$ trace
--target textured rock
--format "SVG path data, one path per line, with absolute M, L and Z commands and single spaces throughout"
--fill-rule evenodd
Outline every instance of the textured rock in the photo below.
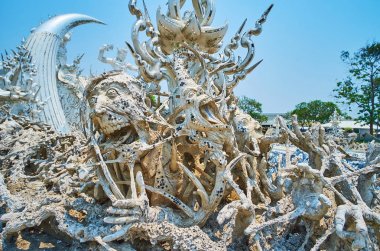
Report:
M 68 16 L 58 17 L 41 26 L 28 41 L 40 42 L 41 37 L 50 36 L 55 47 L 45 48 L 58 56 L 58 79 L 46 80 L 52 73 L 57 58 L 48 58 L 43 50 L 22 46 L 13 58 L 9 57 L 1 64 L 0 103 L 9 108 L 1 112 L 0 129 L 0 212 L 2 249 L 23 248 L 50 248 L 65 249 L 70 242 L 72 249 L 141 250 L 316 250 L 332 247 L 336 250 L 379 250 L 379 190 L 379 147 L 374 143 L 369 146 L 365 167 L 356 170 L 344 160 L 350 157 L 341 144 L 348 145 L 335 135 L 327 135 L 320 124 L 313 125 L 307 132 L 301 132 L 296 116 L 292 120 L 292 129 L 288 128 L 283 118 L 277 118 L 278 128 L 271 133 L 263 134 L 259 123 L 237 108 L 233 88 L 261 62 L 251 65 L 253 58 L 253 36 L 259 35 L 272 6 L 268 8 L 252 29 L 244 31 L 245 21 L 226 48 L 220 50 L 227 26 L 212 28 L 214 8 L 212 1 L 193 1 L 194 11 L 183 16 L 178 13 L 185 1 L 168 1 L 168 15 L 158 11 L 158 29 L 154 28 L 146 9 L 140 11 L 135 0 L 130 0 L 130 11 L 137 19 L 132 32 L 133 45 L 127 44 L 135 59 L 139 74 L 138 78 L 128 75 L 126 69 L 135 69 L 122 60 L 109 62 L 103 55 L 107 47 L 101 48 L 100 59 L 112 64 L 116 70 L 91 78 L 82 77 L 78 69 L 80 57 L 71 65 L 67 65 L 65 58 L 66 30 L 75 24 L 65 25 Z M 44 108 L 31 87 L 42 86 L 53 88 L 52 100 Z M 278 157 L 277 164 L 271 160 L 271 151 L 277 147 L 284 148 L 285 154 Z M 291 158 L 290 147 L 299 149 L 307 154 L 308 158 Z M 235 62 L 235 52 L 240 47 L 247 49 L 247 54 Z M 18 73 L 29 77 L 27 83 L 16 81 Z M 59 32 L 59 37 L 40 32 L 46 29 Z M 138 34 L 145 31 L 149 41 L 140 41 Z M 168 85 L 167 92 L 160 91 L 165 79 Z M 29 61 L 38 59 L 36 69 Z M 41 75 L 46 65 L 49 76 Z M 58 90 L 62 91 L 62 98 L 58 98 Z M 97 21 L 86 17 L 86 21 Z M 52 111 L 58 107 L 58 114 Z

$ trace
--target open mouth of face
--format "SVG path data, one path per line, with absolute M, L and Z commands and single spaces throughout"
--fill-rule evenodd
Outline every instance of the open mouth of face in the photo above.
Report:
M 208 121 L 213 124 L 225 124 L 225 122 L 223 118 L 221 117 L 217 107 L 213 100 L 210 98 L 208 97 L 204 99 L 201 102 L 199 107 L 202 117 Z
M 112 114 L 107 114 L 109 115 L 98 116 L 94 116 L 92 119 L 95 129 L 102 133 L 107 137 L 122 136 L 127 136 L 131 135 L 134 131 L 134 129 L 132 125 L 125 118 Z

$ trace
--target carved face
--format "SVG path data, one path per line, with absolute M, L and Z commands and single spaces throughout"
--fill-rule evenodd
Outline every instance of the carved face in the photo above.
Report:
M 112 76 L 106 77 L 99 82 L 95 83 L 93 82 L 89 88 L 87 88 L 87 95 L 86 95 L 91 111 L 91 118 L 95 128 L 106 136 L 111 136 L 117 134 L 129 134 L 135 131 L 135 126 L 138 121 L 143 121 L 148 110 L 148 108 L 144 102 L 145 97 L 140 87 L 140 82 L 134 78 L 127 75 L 120 74 Z
M 211 124 L 221 124 L 226 123 L 220 114 L 220 113 L 214 99 L 208 95 L 205 94 L 204 90 L 194 83 L 189 81 L 186 86 L 181 86 L 178 89 L 178 97 L 176 101 L 178 106 L 184 106 L 189 105 L 193 111 L 195 118 L 198 122 L 207 121 Z M 200 121 L 200 117 L 202 120 Z

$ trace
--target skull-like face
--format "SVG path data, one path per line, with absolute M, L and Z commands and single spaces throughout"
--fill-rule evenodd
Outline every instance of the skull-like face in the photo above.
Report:
M 120 134 L 124 135 L 133 133 L 136 129 L 134 125 L 139 121 L 143 121 L 148 110 L 148 108 L 145 103 L 145 97 L 140 87 L 141 83 L 133 77 L 122 74 L 116 74 L 118 75 L 105 76 L 99 82 L 99 79 L 92 82 L 91 86 L 88 87 L 86 96 L 89 103 L 91 118 L 95 128 L 106 136 L 112 136 L 116 134 Z

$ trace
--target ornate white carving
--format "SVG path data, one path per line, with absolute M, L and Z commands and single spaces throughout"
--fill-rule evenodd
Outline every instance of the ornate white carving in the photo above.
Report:
M 380 224 L 379 195 L 373 188 L 380 170 L 377 147 L 371 144 L 366 167 L 356 170 L 343 160 L 349 157 L 334 137 L 326 136 L 322 125 L 314 125 L 305 132 L 301 132 L 296 116 L 292 118 L 292 129 L 278 116 L 275 135 L 263 135 L 260 124 L 237 107 L 233 89 L 246 75 L 254 70 L 260 62 L 251 65 L 254 57 L 253 36 L 259 35 L 272 7 L 268 8 L 252 28 L 244 31 L 246 20 L 222 51 L 222 43 L 228 26 L 211 27 L 216 8 L 213 0 L 192 0 L 193 10 L 181 13 L 186 0 L 168 0 L 168 11 L 157 11 L 157 29 L 152 23 L 144 2 L 142 11 L 135 0 L 130 0 L 129 8 L 136 21 L 132 30 L 132 44 L 126 44 L 137 64 L 139 77 L 128 75 L 125 71 L 135 69 L 124 61 L 125 49 L 119 50 L 116 59 L 105 58 L 104 53 L 113 47 L 108 45 L 101 48 L 98 59 L 111 65 L 115 70 L 90 79 L 83 77 L 79 68 L 80 56 L 67 65 L 65 44 L 69 41 L 68 29 L 84 22 L 99 22 L 91 18 L 75 14 L 55 17 L 34 31 L 27 46 L 2 62 L 2 68 L 0 97 L 7 103 L 25 101 L 25 97 L 38 96 L 47 102 L 39 122 L 33 122 L 24 117 L 8 116 L 0 119 L 0 200 L 1 220 L 4 226 L 1 233 L 3 249 L 8 249 L 7 237 L 53 219 L 57 223 L 53 227 L 73 240 L 83 242 L 96 242 L 108 250 L 127 249 L 132 245 L 139 246 L 141 240 L 148 240 L 151 244 L 148 248 L 159 245 L 171 249 L 196 250 L 218 250 L 250 248 L 259 250 L 304 249 L 318 250 L 331 245 L 341 249 L 378 249 L 379 241 L 376 232 Z M 36 86 L 29 77 L 16 83 L 15 78 L 34 73 L 32 60 L 36 61 L 36 74 L 42 93 L 38 95 L 23 86 Z M 269 162 L 269 156 L 275 144 L 283 144 L 286 149 L 284 167 L 280 156 L 277 165 Z M 291 160 L 290 144 L 305 152 L 309 157 L 307 163 L 300 163 L 298 159 Z M 246 56 L 236 58 L 235 53 L 239 46 L 247 50 Z M 138 37 L 142 31 L 147 35 L 147 42 Z M 163 83 L 168 85 L 167 92 L 161 91 Z M 8 95 L 18 95 L 13 100 Z

